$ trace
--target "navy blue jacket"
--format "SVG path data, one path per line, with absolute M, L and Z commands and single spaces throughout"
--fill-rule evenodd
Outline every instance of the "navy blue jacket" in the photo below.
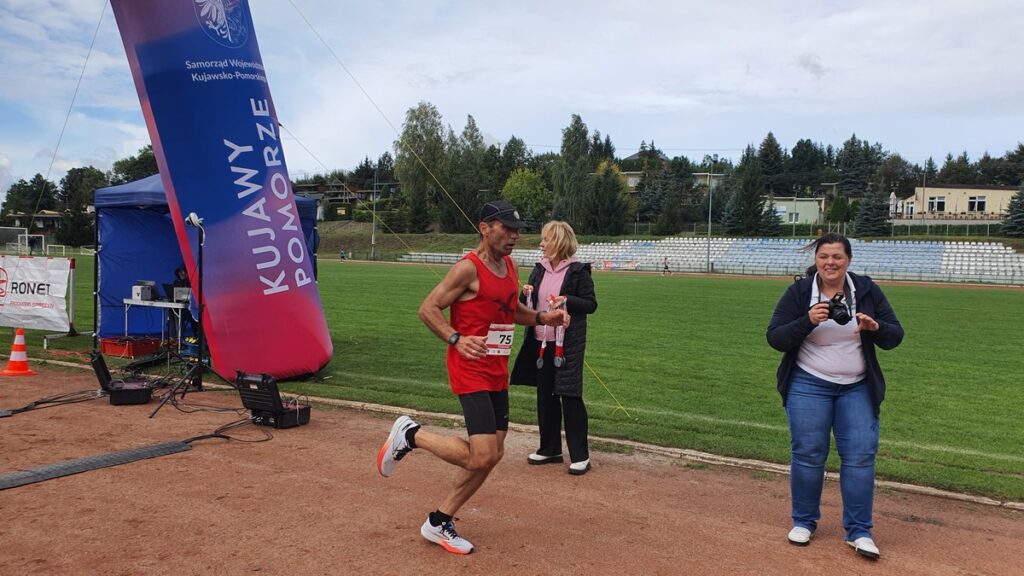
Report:
M 879 330 L 872 332 L 864 331 L 860 333 L 863 353 L 866 367 L 866 375 L 876 415 L 885 396 L 885 382 L 877 358 L 875 346 L 888 350 L 899 346 L 904 336 L 904 331 L 882 290 L 868 277 L 850 273 L 856 292 L 856 311 L 866 314 L 878 322 Z M 767 330 L 767 341 L 775 349 L 785 353 L 777 372 L 777 387 L 785 405 L 791 375 L 802 343 L 815 327 L 810 321 L 808 313 L 814 278 L 813 274 L 792 284 L 778 302 Z

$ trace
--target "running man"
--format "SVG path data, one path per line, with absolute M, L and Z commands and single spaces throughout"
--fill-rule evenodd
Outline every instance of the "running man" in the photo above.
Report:
M 382 476 L 390 476 L 397 462 L 415 448 L 422 449 L 459 468 L 452 489 L 437 509 L 429 514 L 420 531 L 424 538 L 455 554 L 469 554 L 474 546 L 456 533 L 452 518 L 463 504 L 478 490 L 502 457 L 509 421 L 508 378 L 508 360 L 516 324 L 530 325 L 568 326 L 569 318 L 565 310 L 537 313 L 518 302 L 518 273 L 510 255 L 519 236 L 519 228 L 523 225 L 515 208 L 502 200 L 483 205 L 478 218 L 479 245 L 452 267 L 443 280 L 428 295 L 419 309 L 419 317 L 435 335 L 448 344 L 447 365 L 451 389 L 460 398 L 469 440 L 439 434 L 423 429 L 408 416 L 401 416 L 395 422 L 377 457 L 378 470 Z M 450 307 L 451 322 L 444 317 L 443 310 Z

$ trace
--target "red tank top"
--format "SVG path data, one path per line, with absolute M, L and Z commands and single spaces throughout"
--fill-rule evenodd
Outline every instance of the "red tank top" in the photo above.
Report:
M 507 271 L 505 277 L 498 277 L 482 262 L 476 254 L 471 252 L 464 256 L 476 266 L 479 289 L 475 297 L 469 300 L 457 300 L 450 307 L 451 324 L 458 334 L 487 337 L 493 325 L 512 325 L 514 322 L 518 291 L 518 278 L 512 258 L 505 256 Z M 507 390 L 509 385 L 508 368 L 508 355 L 489 355 L 478 360 L 468 360 L 462 357 L 453 346 L 448 346 L 447 365 L 451 389 L 457 395 L 486 391 L 494 392 Z

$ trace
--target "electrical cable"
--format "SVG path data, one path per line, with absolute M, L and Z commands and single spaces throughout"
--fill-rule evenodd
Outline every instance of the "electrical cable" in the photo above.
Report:
M 95 29 L 94 34 L 75 88 L 72 99 L 65 117 L 60 133 L 57 144 L 55 148 L 45 177 L 34 208 L 29 222 L 28 231 L 33 229 L 35 216 L 39 209 L 45 189 L 47 183 L 60 148 L 66 128 L 70 118 L 90 57 L 96 42 L 106 9 L 107 0 L 104 0 L 100 16 Z
M 321 42 L 338 64 L 377 111 L 398 137 L 398 141 L 417 161 L 437 184 L 440 189 L 459 211 L 469 224 L 472 229 L 476 232 L 476 224 L 472 220 L 439 180 L 412 146 L 406 142 L 401 133 L 361 84 L 355 76 L 342 61 L 298 7 L 293 0 L 288 1 L 317 38 Z
M 40 409 L 89 401 L 103 397 L 105 394 L 100 390 L 83 390 L 56 395 L 39 399 L 31 402 L 22 407 L 4 410 L 0 410 L 0 418 L 7 417 L 32 410 Z
M 330 172 L 329 168 L 314 154 L 305 146 L 303 142 L 292 133 L 282 124 L 278 121 L 278 126 L 292 138 L 311 157 L 327 172 Z M 382 216 L 377 216 L 375 213 L 373 216 L 376 220 L 386 231 L 397 239 L 411 252 L 413 251 L 412 247 L 397 233 L 387 225 Z M 430 264 L 424 263 L 429 270 L 440 280 L 441 276 Z M 357 205 L 367 204 L 365 200 L 355 198 Z M 337 181 L 330 183 L 344 185 L 344 182 Z
M 251 418 L 244 418 L 239 420 L 230 422 L 219 427 L 210 433 L 197 436 L 183 440 L 184 443 L 190 444 L 193 442 L 208 439 L 217 439 L 232 440 L 245 443 L 257 443 L 272 440 L 273 436 L 269 431 L 262 427 L 256 426 L 252 423 Z M 226 432 L 247 425 L 253 425 L 265 436 L 260 439 L 248 440 L 229 435 Z

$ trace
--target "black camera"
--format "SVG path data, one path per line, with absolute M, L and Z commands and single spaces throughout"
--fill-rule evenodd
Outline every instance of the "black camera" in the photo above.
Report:
M 843 292 L 838 292 L 828 301 L 829 307 L 829 311 L 828 318 L 835 321 L 838 325 L 845 325 L 849 323 L 852 318 L 849 307 L 844 301 L 844 296 Z

